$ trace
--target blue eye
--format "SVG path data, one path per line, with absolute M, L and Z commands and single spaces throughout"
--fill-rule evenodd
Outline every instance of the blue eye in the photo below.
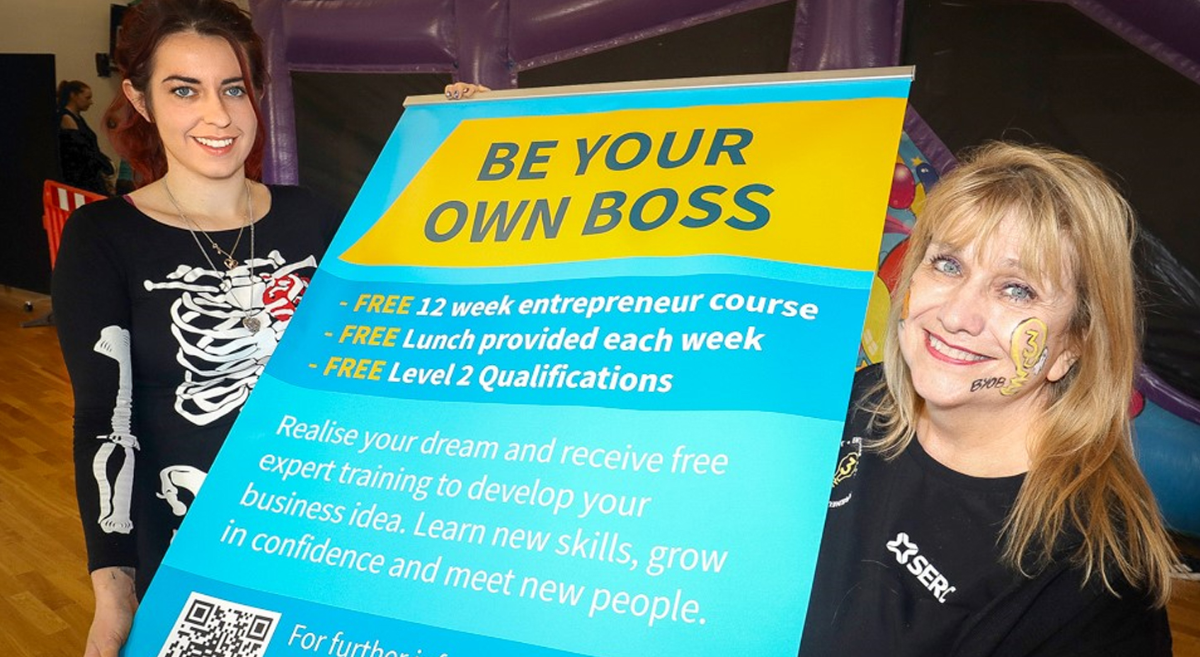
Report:
M 225 90 L 226 95 L 238 98 L 246 96 L 247 92 L 245 88 L 241 86 L 233 86 L 235 87 L 230 87 Z
M 191 97 L 195 95 L 195 90 L 190 87 L 178 87 L 171 90 L 171 93 L 177 97 L 182 98 L 187 98 Z
M 1035 300 L 1037 296 L 1036 292 L 1030 287 L 1024 284 L 1018 283 L 1008 283 L 1003 286 L 1002 293 L 1009 298 L 1015 301 L 1022 302 L 1027 302 Z
M 933 269 L 944 274 L 956 276 L 962 273 L 962 268 L 960 263 L 955 259 L 949 256 L 939 255 L 931 257 L 930 263 Z

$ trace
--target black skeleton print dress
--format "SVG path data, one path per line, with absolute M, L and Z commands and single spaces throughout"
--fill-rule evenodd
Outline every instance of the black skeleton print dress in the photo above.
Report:
M 273 186 L 271 210 L 255 224 L 253 272 L 251 276 L 249 229 L 244 232 L 233 255 L 240 263 L 227 272 L 221 256 L 210 250 L 211 265 L 190 232 L 154 221 L 123 197 L 81 206 L 66 223 L 53 280 L 53 302 L 59 337 L 74 392 L 74 452 L 77 493 L 89 557 L 89 570 L 110 566 L 136 567 L 139 598 L 144 592 L 234 420 L 279 341 L 338 225 L 336 212 L 301 188 Z M 227 251 L 234 244 L 238 230 L 209 233 Z M 247 309 L 260 327 L 255 333 L 246 327 Z

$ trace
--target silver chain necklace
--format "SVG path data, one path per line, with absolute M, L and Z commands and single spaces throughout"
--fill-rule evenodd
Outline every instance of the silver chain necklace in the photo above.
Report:
M 261 322 L 256 316 L 253 298 L 255 245 L 255 233 L 253 203 L 248 181 L 244 181 L 247 203 L 247 212 L 245 221 L 240 229 L 234 243 L 229 252 L 223 251 L 210 235 L 185 215 L 172 193 L 165 177 L 161 179 L 169 200 L 196 243 L 203 256 L 214 272 L 218 272 L 216 265 L 200 241 L 196 231 L 202 233 L 209 242 L 212 249 L 225 257 L 223 263 L 227 269 L 222 278 L 222 287 L 231 292 L 230 297 L 244 316 L 240 324 L 252 334 L 257 333 L 262 327 Z M 240 263 L 233 257 L 247 224 L 250 229 L 250 254 L 246 264 L 249 270 L 250 287 L 251 293 L 248 308 L 242 307 L 235 294 L 232 294 L 232 283 L 228 277 L 230 272 L 237 267 Z
M 248 213 L 246 220 L 240 228 L 233 245 L 228 252 L 221 248 L 215 240 L 205 231 L 184 215 L 177 201 L 173 195 L 164 176 L 163 181 L 169 200 L 181 218 L 195 237 L 195 230 L 199 230 L 203 234 L 213 250 L 224 257 L 223 263 L 228 271 L 235 269 L 239 263 L 233 255 L 236 251 L 246 227 L 251 221 L 252 213 L 250 209 L 251 200 L 248 184 L 245 182 L 248 206 Z M 209 263 L 213 264 L 210 258 Z

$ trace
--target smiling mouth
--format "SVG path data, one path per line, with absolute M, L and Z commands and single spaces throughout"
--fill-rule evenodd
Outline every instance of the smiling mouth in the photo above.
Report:
M 212 148 L 224 148 L 230 146 L 233 142 L 235 138 L 213 139 L 198 137 L 193 137 L 196 141 L 205 146 Z
M 992 358 L 959 348 L 954 347 L 941 340 L 937 336 L 926 330 L 926 344 L 928 349 L 935 354 L 942 357 L 940 360 L 957 363 L 968 364 L 993 360 Z

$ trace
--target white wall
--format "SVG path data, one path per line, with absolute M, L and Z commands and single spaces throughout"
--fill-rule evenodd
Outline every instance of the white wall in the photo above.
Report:
M 0 52 L 12 54 L 55 54 L 56 81 L 78 79 L 89 85 L 93 92 L 94 106 L 83 116 L 98 134 L 101 148 L 115 160 L 115 156 L 102 129 L 102 113 L 119 89 L 119 81 L 115 76 L 107 79 L 98 77 L 94 61 L 95 53 L 108 51 L 110 0 L 0 0 Z M 6 102 L 21 101 L 9 98 Z
M 116 157 L 102 128 L 102 115 L 120 88 L 120 80 L 115 76 L 106 79 L 96 76 L 95 53 L 108 51 L 110 5 L 127 3 L 123 0 L 0 0 L 0 54 L 55 54 L 57 81 L 78 79 L 89 85 L 93 92 L 94 106 L 83 116 L 98 134 L 101 148 L 116 161 Z M 235 0 L 239 6 L 247 8 L 247 0 Z M 5 102 L 20 102 L 20 99 L 5 99 Z

